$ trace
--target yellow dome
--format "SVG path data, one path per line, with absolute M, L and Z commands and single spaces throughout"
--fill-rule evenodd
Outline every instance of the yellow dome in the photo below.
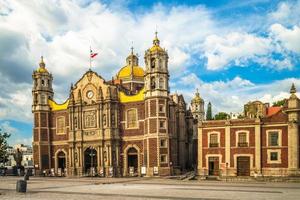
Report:
M 127 66 L 129 65 L 122 67 L 121 69 L 118 73 L 118 75 L 117 75 L 119 79 L 126 78 L 131 76 L 131 66 Z M 141 67 L 137 66 L 133 66 L 133 77 L 143 77 L 144 75 L 144 71 Z
M 160 46 L 154 45 L 154 46 L 150 48 L 150 50 L 151 52 L 156 51 L 163 51 L 163 50 Z
M 37 70 L 37 72 L 42 73 L 48 72 L 46 68 L 39 67 Z

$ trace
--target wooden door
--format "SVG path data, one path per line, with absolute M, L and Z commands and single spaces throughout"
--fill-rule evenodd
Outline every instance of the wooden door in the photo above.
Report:
M 243 157 L 237 157 L 237 176 L 250 176 L 250 157 L 246 156 L 241 156 Z
M 209 175 L 216 176 L 220 175 L 219 174 L 219 158 L 217 157 L 209 157 L 209 161 L 208 159 L 209 163 L 208 162 L 209 166 Z

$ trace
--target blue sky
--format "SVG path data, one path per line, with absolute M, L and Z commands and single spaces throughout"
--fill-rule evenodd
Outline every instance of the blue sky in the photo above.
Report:
M 155 1 L 119 0 L 108 1 L 86 0 L 59 0 L 50 2 L 45 0 L 31 2 L 12 0 L 0 0 L 0 127 L 12 134 L 9 143 L 31 143 L 32 131 L 31 96 L 32 81 L 31 76 L 33 70 L 37 68 L 40 56 L 44 55 L 47 69 L 54 75 L 55 100 L 60 103 L 66 99 L 71 82 L 75 83 L 88 68 L 88 62 L 89 46 L 100 53 L 93 65 L 93 69 L 107 80 L 114 76 L 123 65 L 133 43 L 134 48 L 140 59 L 139 64 L 144 67 L 143 54 L 145 50 L 151 46 L 156 28 L 162 45 L 168 50 L 171 92 L 182 93 L 189 104 L 197 87 L 206 104 L 211 100 L 214 114 L 221 111 L 230 112 L 242 112 L 243 104 L 251 100 L 259 100 L 270 103 L 288 97 L 290 85 L 293 81 L 300 89 L 300 0 L 251 0 L 247 1 L 233 0 L 176 1 L 172 0 Z

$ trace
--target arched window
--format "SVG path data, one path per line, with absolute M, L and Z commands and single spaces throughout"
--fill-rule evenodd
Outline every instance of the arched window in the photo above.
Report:
M 137 126 L 137 110 L 135 109 L 129 109 L 131 110 L 127 110 L 127 128 L 136 128 Z
M 155 68 L 155 58 L 151 58 L 151 68 Z
M 155 84 L 156 86 L 155 81 L 155 77 L 151 77 L 150 83 L 151 81 L 150 85 L 151 83 L 150 87 L 151 85 L 151 89 L 155 89 Z
M 164 82 L 163 78 L 160 78 L 159 81 L 159 87 L 160 89 L 164 89 Z
M 57 134 L 64 134 L 65 132 L 65 117 L 61 116 L 60 118 L 59 116 L 56 120 L 56 130 Z
M 103 114 L 103 126 L 106 126 L 106 116 L 107 115 Z
M 45 95 L 41 95 L 41 104 L 46 104 L 46 96 Z
M 45 84 L 45 82 L 42 78 L 41 83 L 43 87 Z

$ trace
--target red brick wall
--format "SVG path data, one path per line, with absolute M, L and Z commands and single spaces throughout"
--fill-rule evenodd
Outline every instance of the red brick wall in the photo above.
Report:
M 139 120 L 144 120 L 145 118 L 145 106 L 144 102 L 140 102 L 136 103 L 136 102 L 134 103 L 128 103 L 120 105 L 120 121 L 122 122 L 120 126 L 120 135 L 123 136 L 133 136 L 144 135 L 144 121 L 138 121 L 138 128 L 134 129 L 126 129 L 126 121 L 125 123 L 126 117 L 126 111 L 133 108 L 137 109 L 138 119 Z
M 286 126 L 277 126 L 275 127 L 263 127 L 262 130 L 262 167 L 267 168 L 273 167 L 272 168 L 288 167 L 288 127 Z M 267 147 L 267 143 L 266 145 L 267 139 L 267 133 L 266 135 L 267 130 L 272 130 L 274 129 L 278 129 L 282 130 L 282 146 L 280 147 Z M 267 161 L 267 150 L 269 149 L 281 149 L 281 164 L 268 164 Z
M 50 135 L 51 141 L 59 141 L 68 140 L 69 132 L 69 115 L 67 111 L 61 111 L 57 112 L 52 112 L 50 116 L 50 128 L 51 126 Z M 57 122 L 56 118 L 63 116 L 65 117 L 65 134 L 56 135 L 56 122 Z
M 149 141 L 149 153 L 150 151 L 149 158 L 149 166 L 152 167 L 157 166 L 158 162 L 157 164 L 157 139 L 155 138 L 150 138 Z
M 152 117 L 156 116 L 157 109 L 156 106 L 157 108 L 156 104 L 156 100 L 150 100 L 150 116 Z

